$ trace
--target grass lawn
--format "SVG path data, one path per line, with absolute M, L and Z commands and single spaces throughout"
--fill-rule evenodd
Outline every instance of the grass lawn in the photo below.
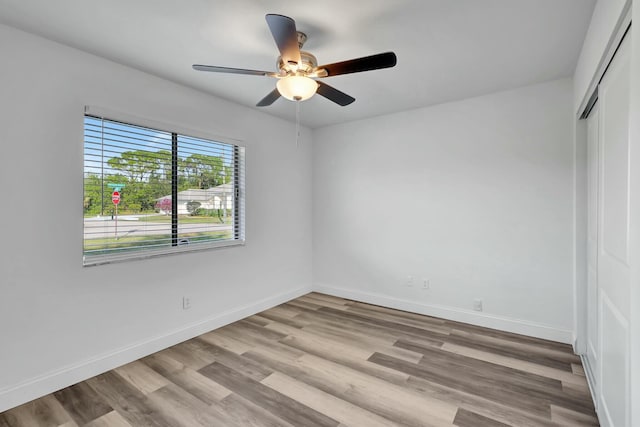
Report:
M 91 255 L 120 252 L 133 249 L 144 246 L 148 246 L 167 247 L 171 245 L 171 234 L 159 234 L 157 235 L 133 236 L 125 236 L 118 239 L 112 238 L 108 238 L 88 239 L 84 241 L 84 249 L 85 255 Z M 224 231 L 189 233 L 180 234 L 180 239 L 188 238 L 191 244 L 206 240 L 222 240 L 231 238 L 231 230 Z
M 217 216 L 213 217 L 209 216 L 199 216 L 179 215 L 178 219 L 179 223 L 187 224 L 188 223 L 213 223 L 220 224 L 220 221 Z M 148 216 L 140 217 L 139 221 L 142 222 L 165 223 L 171 223 L 171 216 L 167 215 L 155 215 L 153 216 Z M 230 215 L 225 222 L 227 224 L 231 224 L 233 219 Z

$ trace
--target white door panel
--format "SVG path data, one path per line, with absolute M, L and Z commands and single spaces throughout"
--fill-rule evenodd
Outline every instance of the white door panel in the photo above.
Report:
M 628 322 L 607 296 L 603 293 L 600 308 L 602 323 L 602 350 L 601 359 L 602 363 L 601 398 L 602 402 L 600 416 L 602 424 L 612 426 L 629 426 L 629 386 L 628 382 L 629 372 L 629 365 Z
M 599 119 L 598 216 L 597 268 L 598 328 L 599 347 L 596 356 L 599 368 L 597 389 L 600 420 L 603 425 L 618 426 L 629 426 L 629 339 L 628 330 L 630 286 L 629 279 L 628 243 L 629 237 L 629 107 L 630 69 L 629 36 L 619 48 L 598 88 Z

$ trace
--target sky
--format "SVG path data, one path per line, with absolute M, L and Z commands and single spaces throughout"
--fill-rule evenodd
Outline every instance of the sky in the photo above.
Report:
M 123 152 L 141 150 L 152 152 L 156 152 L 164 150 L 171 151 L 171 133 L 163 131 L 97 118 L 90 116 L 85 116 L 84 125 L 84 174 L 101 174 L 103 165 L 105 174 L 111 172 L 107 162 L 111 158 L 120 156 Z M 181 159 L 193 154 L 200 154 L 223 157 L 225 164 L 231 167 L 233 155 L 233 146 L 229 144 L 181 135 L 178 135 L 178 154 Z

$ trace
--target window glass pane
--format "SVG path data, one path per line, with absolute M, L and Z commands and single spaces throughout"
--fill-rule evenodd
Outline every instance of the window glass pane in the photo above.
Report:
M 165 247 L 171 244 L 171 219 L 157 208 L 159 197 L 171 191 L 171 134 L 164 132 L 86 116 L 85 122 L 84 193 L 84 256 L 120 254 L 145 248 Z M 113 200 L 114 190 L 120 197 L 117 206 Z
M 180 174 L 178 189 L 178 207 L 179 241 L 191 244 L 230 239 L 234 239 L 233 228 L 235 216 L 234 165 L 234 145 L 178 135 L 178 158 Z
M 224 241 L 241 240 L 237 200 L 240 166 L 237 146 L 220 142 L 196 138 L 125 123 L 85 115 L 84 160 L 84 261 L 88 264 L 174 251 L 177 245 L 181 250 L 219 244 Z M 177 163 L 173 165 L 172 138 L 177 140 Z M 177 192 L 177 210 L 171 201 Z M 172 174 L 174 165 L 178 173 L 175 180 Z

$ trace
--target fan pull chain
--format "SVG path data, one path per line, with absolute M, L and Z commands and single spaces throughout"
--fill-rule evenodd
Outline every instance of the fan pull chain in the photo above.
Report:
M 300 107 L 301 101 L 297 100 L 299 101 L 294 102 L 296 103 L 296 147 L 299 148 L 300 132 Z

